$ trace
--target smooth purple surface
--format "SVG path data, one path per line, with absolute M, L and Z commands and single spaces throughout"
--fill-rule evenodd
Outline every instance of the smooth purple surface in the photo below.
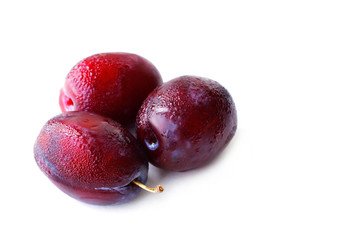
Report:
M 138 139 L 146 149 L 151 159 L 150 162 L 154 165 L 161 168 L 176 171 L 184 171 L 199 167 L 211 161 L 218 153 L 222 151 L 232 138 L 235 133 L 237 126 L 237 119 L 235 105 L 228 91 L 218 83 L 212 80 L 204 78 L 192 76 L 183 76 L 172 80 L 164 84 L 153 91 L 144 102 L 137 116 L 137 133 Z

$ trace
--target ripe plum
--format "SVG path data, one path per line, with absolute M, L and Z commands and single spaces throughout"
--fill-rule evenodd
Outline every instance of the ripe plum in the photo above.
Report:
M 237 118 L 235 105 L 228 91 L 218 83 L 212 80 L 200 77 L 190 76 L 183 76 L 165 83 L 161 86 L 155 89 L 146 99 L 138 112 L 136 125 L 138 139 L 146 149 L 150 157 L 150 162 L 157 167 L 169 170 L 178 171 L 185 171 L 202 166 L 209 162 L 224 149 L 234 135 L 237 127 Z
M 87 111 L 97 113 L 109 117 L 126 125 L 130 125 L 135 122 L 136 115 L 143 101 L 151 91 L 162 83 L 162 79 L 157 69 L 149 61 L 138 55 L 127 53 L 101 53 L 85 58 L 74 66 L 66 77 L 65 85 L 60 92 L 59 101 L 60 107 L 63 112 L 70 111 Z
M 123 127 L 117 122 L 111 119 L 92 113 L 82 111 L 78 112 L 69 112 L 63 113 L 49 120 L 42 129 L 36 141 L 34 148 L 34 153 L 36 162 L 45 175 L 58 187 L 67 194 L 77 199 L 88 203 L 101 205 L 122 203 L 134 198 L 140 189 L 133 181 L 140 183 L 145 183 L 147 179 L 148 169 L 148 164 L 145 153 L 134 137 Z

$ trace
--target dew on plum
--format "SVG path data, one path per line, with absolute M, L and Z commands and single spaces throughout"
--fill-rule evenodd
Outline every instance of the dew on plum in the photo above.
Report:
M 63 191 L 69 195 L 77 199 L 88 203 L 97 204 L 113 204 L 125 202 L 135 197 L 140 189 L 133 181 L 145 183 L 147 179 L 148 164 L 144 152 L 135 139 L 129 132 L 118 123 L 110 119 L 96 114 L 85 112 L 66 112 L 55 117 L 48 121 L 41 131 L 36 141 L 34 148 L 35 159 L 39 167 L 51 181 Z
M 196 76 L 181 76 L 163 84 L 161 76 L 153 64 L 138 55 L 127 53 L 103 53 L 90 56 L 77 63 L 67 75 L 64 86 L 60 91 L 59 100 L 60 107 L 63 113 L 49 120 L 42 129 L 34 145 L 34 155 L 37 164 L 44 174 L 60 189 L 71 197 L 87 203 L 103 205 L 124 203 L 135 197 L 141 188 L 151 192 L 162 192 L 163 188 L 159 185 L 152 189 L 145 185 L 148 175 L 148 162 L 159 168 L 174 171 L 186 171 L 203 166 L 211 161 L 224 149 L 234 136 L 237 126 L 237 116 L 234 102 L 228 91 L 216 81 Z M 135 123 L 137 139 L 128 131 L 134 130 Z
M 237 123 L 237 119 L 235 105 L 228 91 L 218 83 L 212 80 L 204 78 L 192 76 L 183 76 L 165 83 L 153 91 L 144 102 L 139 111 L 137 117 L 137 135 L 139 140 L 147 151 L 150 158 L 150 162 L 156 166 L 164 169 L 176 171 L 185 171 L 202 166 L 209 162 L 223 150 L 235 134 Z
M 135 121 L 136 115 L 143 101 L 151 91 L 162 83 L 161 75 L 152 63 L 140 56 L 128 53 L 103 53 L 93 55 L 84 59 L 75 65 L 68 74 L 66 78 L 64 87 L 60 91 L 59 101 L 60 107 L 63 112 L 70 111 L 87 111 L 97 113 L 111 118 L 123 124 L 131 126 Z

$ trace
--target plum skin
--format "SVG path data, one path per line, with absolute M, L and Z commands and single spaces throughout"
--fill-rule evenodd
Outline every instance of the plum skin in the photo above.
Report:
M 150 163 L 160 168 L 175 171 L 185 171 L 203 166 L 208 163 L 218 155 L 226 146 L 230 141 L 234 135 L 237 127 L 237 116 L 234 102 L 228 91 L 217 82 L 206 78 L 191 76 L 181 76 L 170 81 L 155 89 L 146 99 L 138 112 L 136 126 L 137 135 L 138 139 L 147 151 L 150 158 Z
M 37 164 L 45 175 L 58 187 L 64 192 L 74 198 L 87 203 L 101 205 L 117 204 L 126 202 L 135 197 L 140 189 L 131 181 L 136 180 L 140 182 L 145 183 L 147 179 L 148 165 L 145 154 L 133 136 L 123 127 L 117 122 L 108 118 L 92 113 L 80 111 L 69 112 L 63 113 L 49 120 L 42 129 L 34 145 L 34 155 Z
M 75 65 L 68 74 L 66 78 L 64 87 L 60 91 L 59 102 L 62 112 L 71 111 L 87 111 L 97 113 L 101 115 L 109 117 L 123 124 L 131 126 L 135 121 L 136 115 L 143 101 L 151 91 L 162 83 L 162 79 L 160 74 L 153 64 L 144 58 L 135 54 L 119 52 L 113 53 L 104 53 L 92 55 L 84 59 Z

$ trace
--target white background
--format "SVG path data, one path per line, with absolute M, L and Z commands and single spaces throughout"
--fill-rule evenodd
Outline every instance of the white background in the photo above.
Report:
M 0 239 L 210 239 L 332 239 L 360 239 L 360 1 L 303 0 L 298 1 L 88 1 L 0 1 L 0 90 L 1 122 L 0 127 L 1 149 L 0 172 Z M 211 165 L 184 173 L 169 173 L 151 167 L 149 185 L 163 184 L 165 192 L 158 195 L 143 192 L 133 201 L 120 206 L 101 207 L 84 204 L 69 197 L 56 188 L 39 170 L 33 158 L 33 144 L 45 121 L 59 113 L 58 93 L 70 68 L 83 58 L 96 53 L 116 51 L 131 52 L 147 58 L 157 67 L 165 81 L 187 73 L 214 79 L 226 87 L 234 98 L 238 113 L 238 131 L 228 147 Z

